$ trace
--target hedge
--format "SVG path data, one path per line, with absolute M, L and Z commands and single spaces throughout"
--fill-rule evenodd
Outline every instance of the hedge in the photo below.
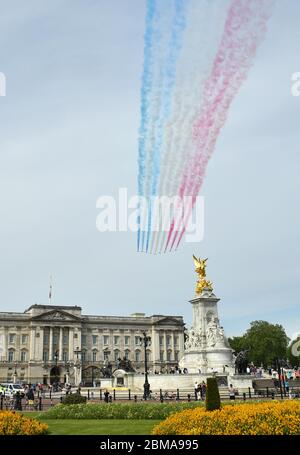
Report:
M 191 409 L 204 405 L 200 402 L 192 402 L 188 403 L 158 403 L 154 404 L 146 403 L 127 403 L 77 404 L 71 405 L 58 404 L 49 410 L 38 415 L 38 418 L 49 419 L 152 419 L 156 420 L 163 419 L 173 413 L 186 409 Z

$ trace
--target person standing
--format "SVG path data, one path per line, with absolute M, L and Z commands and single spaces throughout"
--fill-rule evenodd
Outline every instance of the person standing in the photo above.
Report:
M 30 410 L 33 410 L 34 400 L 34 392 L 32 388 L 30 388 L 27 393 L 27 395 L 28 405 Z
M 235 400 L 235 391 L 232 384 L 230 384 L 229 391 L 229 396 L 230 400 Z
M 107 389 L 106 390 L 104 393 L 104 400 L 107 404 L 109 401 L 109 395 L 110 395 Z

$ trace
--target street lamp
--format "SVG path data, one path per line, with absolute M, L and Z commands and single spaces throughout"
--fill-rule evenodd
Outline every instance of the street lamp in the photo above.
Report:
M 145 374 L 144 393 L 143 397 L 146 401 L 149 396 L 150 394 L 150 385 L 148 381 L 148 374 L 147 355 L 147 347 L 151 345 L 151 337 L 147 336 L 146 332 L 145 331 L 141 333 L 144 336 L 139 337 L 141 346 L 144 346 L 145 369 Z

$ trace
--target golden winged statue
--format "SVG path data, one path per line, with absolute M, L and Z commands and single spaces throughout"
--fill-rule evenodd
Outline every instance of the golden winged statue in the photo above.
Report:
M 203 259 L 198 258 L 194 255 L 193 254 L 193 258 L 195 266 L 195 271 L 198 275 L 198 279 L 196 285 L 196 295 L 200 295 L 202 292 L 204 288 L 206 288 L 210 290 L 213 290 L 213 283 L 209 280 L 206 279 L 206 262 L 209 258 Z

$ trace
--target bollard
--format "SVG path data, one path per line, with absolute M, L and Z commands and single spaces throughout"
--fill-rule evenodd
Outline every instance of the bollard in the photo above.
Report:
M 163 398 L 162 389 L 160 389 L 160 401 L 163 402 Z
M 88 388 L 88 390 L 87 393 L 88 391 L 87 398 L 89 401 L 90 399 L 90 391 Z
M 269 397 L 269 387 L 266 388 L 267 398 Z
M 115 402 L 116 398 L 116 392 L 114 388 L 113 390 L 113 399 Z
M 246 393 L 244 391 L 243 396 L 243 400 L 246 401 Z
M 179 389 L 177 389 L 177 395 L 176 400 L 179 401 L 180 399 L 179 393 Z
M 128 399 L 131 400 L 131 391 L 129 388 L 128 393 Z
M 39 397 L 39 402 L 38 407 L 39 411 L 42 411 L 42 397 Z
M 191 395 L 189 394 L 187 395 L 188 401 L 189 403 L 191 400 Z
M 63 397 L 61 395 L 60 399 L 60 403 L 62 403 Z
M 52 390 L 50 388 L 50 401 L 52 397 Z
M 1 393 L 0 404 L 0 409 L 3 410 L 3 398 L 4 398 L 2 394 Z
M 137 402 L 137 395 L 134 395 L 134 401 Z
M 271 394 L 271 397 L 274 401 L 275 397 L 275 393 L 273 391 Z
M 252 388 L 248 387 L 249 398 L 251 399 L 251 389 Z
M 100 400 L 101 402 L 103 398 L 102 397 L 102 389 L 100 389 Z

